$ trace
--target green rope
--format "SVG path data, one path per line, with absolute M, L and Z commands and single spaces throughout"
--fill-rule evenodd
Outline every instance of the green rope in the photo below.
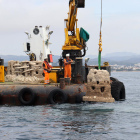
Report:
M 98 61 L 98 68 L 100 71 L 101 65 L 101 52 L 99 50 Z
M 100 71 L 101 67 L 101 51 L 99 51 L 98 60 L 98 68 Z M 102 0 L 101 1 L 101 19 L 100 28 L 100 32 L 101 34 L 102 22 Z M 100 38 L 101 40 L 101 37 Z

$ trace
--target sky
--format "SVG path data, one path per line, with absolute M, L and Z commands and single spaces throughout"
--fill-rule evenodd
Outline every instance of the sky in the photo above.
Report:
M 27 36 L 24 32 L 35 26 L 45 26 L 50 25 L 50 30 L 54 31 L 51 36 L 50 43 L 51 41 L 50 49 L 54 55 L 61 55 L 62 51 L 62 47 L 64 44 L 65 39 L 64 28 L 64 20 L 67 18 L 67 14 L 69 10 L 69 5 L 68 7 L 69 0 L 0 0 L 0 55 L 27 55 L 23 51 L 23 43 L 27 41 Z M 103 44 L 102 49 L 103 47 L 102 55 L 105 55 L 109 53 L 118 52 L 131 52 L 135 53 L 140 54 L 140 45 L 139 41 L 140 35 L 140 0 L 103 0 L 103 15 L 102 38 Z M 101 5 L 101 0 L 85 0 L 85 8 L 80 8 L 77 15 L 78 21 L 78 28 L 82 27 L 90 34 L 90 38 L 87 44 L 88 48 L 87 55 L 98 55 L 99 31 L 100 31 Z

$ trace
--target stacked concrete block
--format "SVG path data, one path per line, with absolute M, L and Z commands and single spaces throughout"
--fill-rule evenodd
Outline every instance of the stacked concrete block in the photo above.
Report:
M 7 70 L 8 68 L 7 74 L 10 75 L 15 75 L 15 70 L 14 65 L 19 63 L 19 61 L 16 61 L 12 60 L 8 62 L 8 65 Z
M 13 82 L 13 80 L 15 77 L 15 75 L 6 75 L 5 77 L 5 81 L 8 82 Z
M 13 82 L 16 83 L 24 83 L 22 84 L 27 83 L 35 84 L 39 83 L 39 78 L 35 77 L 36 76 L 30 77 L 32 76 L 26 77 L 22 75 L 18 76 L 16 76 L 13 78 Z
M 42 66 L 43 62 L 41 61 L 21 61 L 23 62 L 16 61 L 12 61 L 14 60 L 8 62 L 8 72 L 6 77 L 5 78 L 6 81 L 12 81 L 10 80 L 14 81 L 14 79 L 17 83 L 17 81 L 20 82 L 21 80 L 22 84 L 24 80 L 26 82 L 29 81 L 27 82 L 36 81 L 34 82 L 38 81 L 42 81 L 44 79 L 43 74 L 43 68 Z M 39 79 L 37 81 L 36 77 L 37 78 Z M 23 77 L 24 75 L 24 79 Z M 34 78 L 35 76 L 36 78 Z
M 31 72 L 31 76 L 35 76 L 36 77 L 41 78 L 43 77 L 42 73 L 43 75 L 43 67 L 42 66 L 43 62 L 39 61 L 33 61 L 35 62 L 31 61 L 29 63 Z
M 86 101 L 104 102 L 113 102 L 115 101 L 113 97 L 112 99 L 111 90 L 110 79 L 108 71 L 104 70 L 100 70 L 92 69 L 89 71 L 89 73 L 87 77 L 87 91 L 86 96 L 83 97 L 83 100 Z

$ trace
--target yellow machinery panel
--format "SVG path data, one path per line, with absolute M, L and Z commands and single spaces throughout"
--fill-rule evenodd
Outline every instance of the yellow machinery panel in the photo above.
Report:
M 4 75 L 4 66 L 0 65 L 0 82 L 5 82 Z
M 53 71 L 50 72 L 52 73 L 49 73 L 49 78 L 51 83 L 57 83 L 57 70 L 53 70 Z
M 109 66 L 109 62 L 105 62 L 104 61 L 103 66 Z

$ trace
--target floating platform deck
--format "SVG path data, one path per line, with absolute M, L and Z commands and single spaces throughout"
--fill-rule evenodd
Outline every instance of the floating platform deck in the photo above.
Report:
M 78 103 L 80 99 L 81 100 L 82 100 L 82 96 L 79 100 L 79 95 L 83 94 L 83 93 L 85 94 L 87 89 L 85 84 L 77 84 L 65 85 L 62 90 L 59 83 L 54 83 L 47 85 L 42 84 L 44 83 L 38 84 L 24 84 L 18 83 L 7 82 L 3 83 L 0 83 L 0 105 L 6 105 L 4 104 L 11 105 L 19 105 L 17 106 L 24 105 L 41 105 L 57 103 Z

